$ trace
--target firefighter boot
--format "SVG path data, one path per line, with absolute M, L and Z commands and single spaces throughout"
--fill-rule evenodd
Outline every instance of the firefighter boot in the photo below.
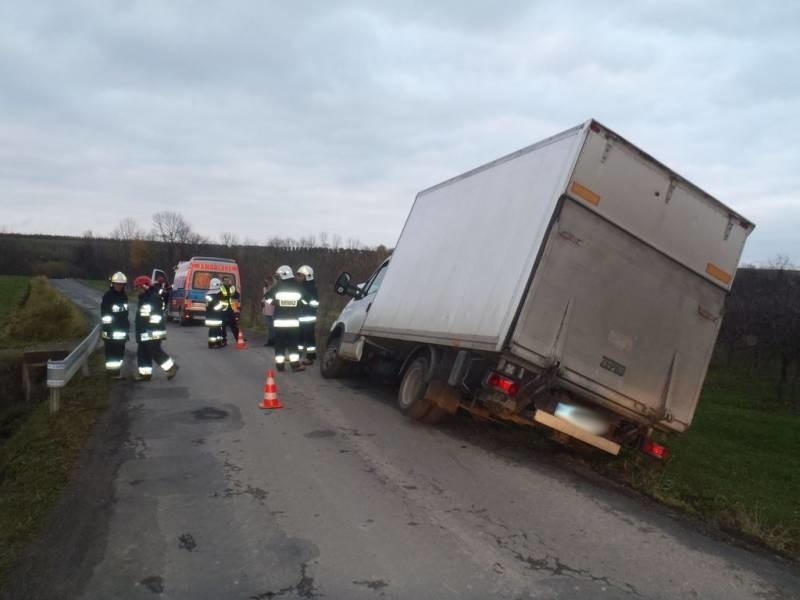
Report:
M 179 368 L 179 366 L 177 363 L 173 363 L 170 367 L 170 368 L 166 370 L 166 376 L 168 380 L 170 380 L 175 377 L 176 374 Z

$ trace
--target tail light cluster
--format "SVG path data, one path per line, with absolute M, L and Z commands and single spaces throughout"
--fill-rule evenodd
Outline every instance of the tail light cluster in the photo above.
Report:
M 518 381 L 495 371 L 491 371 L 484 381 L 484 387 L 498 391 L 511 397 L 516 396 L 519 391 L 520 385 Z
M 664 446 L 655 442 L 651 438 L 647 438 L 642 442 L 641 451 L 646 454 L 657 459 L 665 461 L 670 457 L 669 449 Z

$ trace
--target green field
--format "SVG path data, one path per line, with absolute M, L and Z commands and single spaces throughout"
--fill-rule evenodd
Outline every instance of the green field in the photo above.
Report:
M 757 382 L 742 369 L 716 367 L 709 373 L 692 426 L 686 433 L 663 437 L 672 453 L 672 459 L 664 465 L 656 464 L 649 458 L 631 455 L 618 460 L 597 462 L 596 466 L 614 477 L 667 504 L 684 509 L 723 529 L 740 532 L 800 561 L 800 414 L 775 404 L 773 386 Z
M 0 327 L 8 316 L 18 305 L 24 296 L 29 282 L 31 278 L 26 276 L 0 276 Z

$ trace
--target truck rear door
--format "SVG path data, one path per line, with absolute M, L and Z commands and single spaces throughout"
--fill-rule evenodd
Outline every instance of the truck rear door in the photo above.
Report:
M 672 429 L 683 430 L 690 424 L 720 324 L 726 291 L 705 277 L 679 264 L 574 200 L 565 198 L 558 220 L 554 225 L 512 339 L 512 353 L 541 366 L 560 361 L 563 378 L 623 408 L 659 420 Z

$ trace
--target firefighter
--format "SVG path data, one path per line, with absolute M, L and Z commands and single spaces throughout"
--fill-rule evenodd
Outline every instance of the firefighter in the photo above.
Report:
M 301 303 L 303 296 L 303 289 L 294 277 L 291 267 L 283 264 L 276 272 L 278 283 L 265 294 L 265 302 L 275 306 L 274 318 L 275 336 L 275 358 L 276 366 L 279 371 L 284 371 L 287 352 L 291 369 L 296 372 L 304 369 L 300 362 L 300 355 L 298 351 L 300 330 Z
M 128 299 L 125 290 L 127 279 L 123 272 L 115 272 L 110 279 L 110 289 L 102 296 L 101 307 L 101 315 L 102 331 L 101 336 L 104 341 L 105 351 L 105 366 L 107 373 L 120 379 L 124 357 L 126 342 L 129 338 L 129 330 Z
M 317 315 L 317 310 L 319 305 L 317 289 L 313 269 L 306 264 L 297 269 L 297 278 L 304 291 L 302 302 L 302 313 L 299 318 L 300 324 L 300 343 L 298 347 L 301 355 L 304 356 L 303 364 L 312 365 L 316 357 L 316 349 L 315 334 Z
M 223 328 L 224 324 L 224 312 L 226 308 L 226 304 L 221 300 L 220 295 L 221 282 L 217 277 L 210 280 L 210 286 L 208 292 L 205 297 L 206 301 L 206 306 L 205 323 L 208 328 L 208 348 L 219 348 L 224 346 Z
M 223 345 L 227 345 L 227 328 L 230 327 L 234 337 L 234 340 L 238 340 L 239 334 L 239 329 L 240 295 L 236 287 L 231 281 L 230 276 L 224 274 L 219 294 L 221 300 L 225 306 L 223 317 L 222 333 L 223 339 Z
M 137 353 L 138 371 L 135 380 L 140 381 L 149 381 L 152 376 L 154 359 L 164 371 L 168 379 L 173 379 L 179 367 L 167 353 L 162 349 L 161 344 L 167 337 L 166 327 L 162 301 L 159 291 L 160 285 L 152 283 L 150 277 L 144 275 L 137 277 L 134 281 L 134 287 L 139 297 L 137 312 L 135 322 L 136 339 L 138 344 Z

